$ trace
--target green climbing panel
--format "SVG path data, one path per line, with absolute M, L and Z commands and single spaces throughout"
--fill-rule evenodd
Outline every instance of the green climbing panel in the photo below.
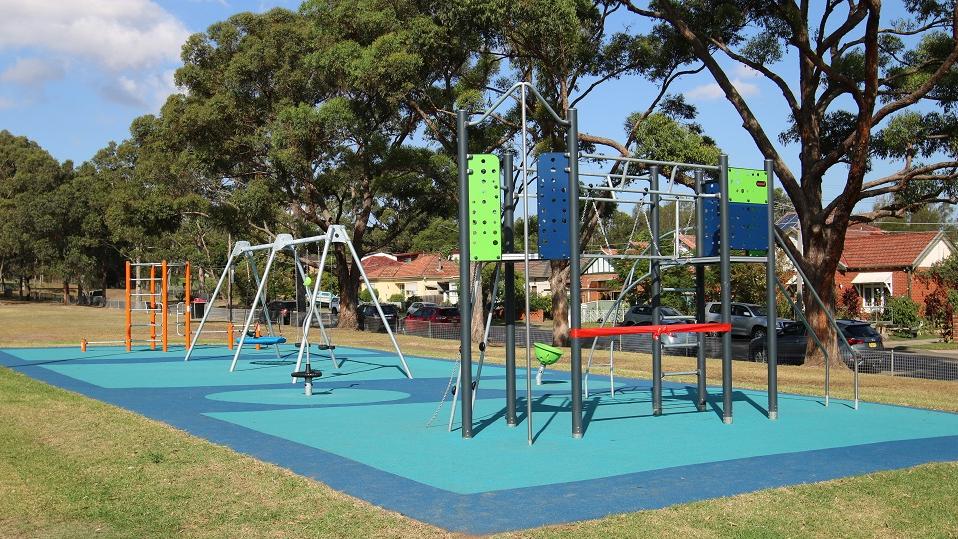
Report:
M 469 223 L 470 243 L 470 259 L 474 261 L 500 260 L 502 251 L 501 238 L 501 212 L 500 167 L 499 157 L 492 154 L 476 154 L 468 157 L 469 189 L 469 210 L 471 222 Z
M 729 201 L 735 203 L 768 204 L 768 189 L 767 185 L 768 177 L 765 170 L 756 169 L 734 168 L 730 167 L 728 171 L 729 185 Z

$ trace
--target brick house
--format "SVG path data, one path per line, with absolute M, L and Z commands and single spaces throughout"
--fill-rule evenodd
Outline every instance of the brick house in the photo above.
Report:
M 929 291 L 926 285 L 916 274 L 953 254 L 956 246 L 940 231 L 918 232 L 886 232 L 870 225 L 858 225 L 848 231 L 843 252 L 835 280 L 839 295 L 849 287 L 854 287 L 861 299 L 864 312 L 875 312 L 883 310 L 887 298 L 894 296 L 907 296 L 922 305 Z
M 379 298 L 385 301 L 397 294 L 407 298 L 414 296 L 439 303 L 454 303 L 458 301 L 457 283 L 459 275 L 458 263 L 437 253 L 375 253 L 363 257 L 362 262 L 368 277 Z

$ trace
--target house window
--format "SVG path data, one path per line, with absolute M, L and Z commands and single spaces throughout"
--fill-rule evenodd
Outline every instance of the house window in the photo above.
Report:
M 858 293 L 862 300 L 863 306 L 867 311 L 880 310 L 884 308 L 886 302 L 886 298 L 890 296 L 890 292 L 884 283 L 870 283 L 868 284 L 859 284 L 855 285 Z

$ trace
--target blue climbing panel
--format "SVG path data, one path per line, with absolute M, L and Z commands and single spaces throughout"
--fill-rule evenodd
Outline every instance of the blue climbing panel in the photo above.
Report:
M 539 231 L 538 236 L 538 248 L 539 258 L 549 260 L 570 259 L 571 253 L 569 226 L 569 175 L 567 171 L 569 160 L 564 153 L 543 153 L 537 160 L 537 210 Z
M 730 248 L 735 250 L 764 251 L 768 249 L 768 204 L 729 202 Z M 709 198 L 704 200 L 705 212 L 705 251 L 704 256 L 718 256 L 720 252 L 720 206 L 718 198 Z M 719 193 L 719 185 L 717 181 L 711 181 L 704 185 L 705 193 Z

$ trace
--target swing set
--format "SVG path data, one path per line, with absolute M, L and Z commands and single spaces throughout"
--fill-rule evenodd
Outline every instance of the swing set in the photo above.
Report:
M 279 345 L 287 343 L 286 337 L 276 334 L 268 309 L 265 292 L 271 271 L 278 256 L 284 254 L 292 257 L 298 278 L 308 283 L 311 279 L 303 266 L 298 248 L 313 245 L 320 254 L 318 264 L 318 272 L 313 281 L 313 288 L 306 290 L 308 312 L 302 325 L 293 380 L 301 377 L 307 384 L 307 394 L 311 394 L 312 379 L 321 376 L 321 372 L 311 368 L 309 350 L 309 336 L 314 320 L 318 324 L 322 340 L 317 349 L 327 352 L 334 367 L 338 369 L 342 365 L 335 357 L 335 349 L 319 311 L 320 295 L 320 285 L 331 245 L 342 245 L 349 253 L 367 287 L 372 288 L 361 262 L 342 225 L 332 225 L 325 234 L 303 238 L 296 238 L 288 234 L 278 234 L 272 243 L 253 245 L 246 241 L 235 242 L 226 265 L 209 300 L 208 307 L 195 333 L 189 343 L 184 361 L 189 361 L 212 311 L 210 307 L 217 299 L 232 269 L 238 264 L 245 261 L 249 267 L 257 288 L 235 347 L 229 371 L 235 371 L 244 346 L 272 346 L 278 360 L 282 359 Z M 412 374 L 376 297 L 373 302 L 396 351 L 404 374 L 411 379 Z M 262 310 L 267 333 L 251 332 L 258 307 Z M 268 252 L 262 273 L 257 269 L 255 253 Z M 306 368 L 300 371 L 305 357 Z M 231 335 L 230 344 L 234 341 Z

